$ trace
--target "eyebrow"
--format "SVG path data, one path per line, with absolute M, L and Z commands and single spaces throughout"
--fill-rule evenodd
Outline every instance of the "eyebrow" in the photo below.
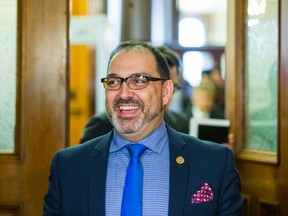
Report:
M 107 77 L 118 77 L 117 74 L 112 74 L 114 73 L 110 74 L 107 74 Z

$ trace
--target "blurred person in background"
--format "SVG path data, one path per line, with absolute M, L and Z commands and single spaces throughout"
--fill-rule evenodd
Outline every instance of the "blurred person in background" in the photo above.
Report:
M 167 62 L 169 67 L 171 78 L 174 84 L 174 91 L 170 102 L 167 108 L 171 111 L 179 113 L 183 113 L 183 108 L 184 104 L 183 99 L 184 101 L 184 94 L 182 90 L 182 84 L 183 80 L 182 75 L 182 63 L 181 58 L 178 53 L 177 53 L 168 47 L 163 45 L 159 45 L 161 46 L 157 46 L 157 47 L 162 53 L 166 59 Z
M 205 82 L 204 82 L 194 89 L 190 99 L 191 105 L 186 111 L 186 115 L 187 114 L 189 118 L 206 118 L 223 119 L 225 118 L 224 114 L 224 110 L 217 107 L 215 101 L 216 93 L 216 89 L 213 83 Z
M 210 76 L 214 83 L 215 83 L 216 87 L 215 105 L 220 109 L 226 110 L 225 109 L 225 81 L 222 76 L 220 67 L 214 67 L 211 71 Z

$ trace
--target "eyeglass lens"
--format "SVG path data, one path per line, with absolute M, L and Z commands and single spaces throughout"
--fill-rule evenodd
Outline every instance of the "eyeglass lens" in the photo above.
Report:
M 106 78 L 106 82 L 104 81 L 104 87 L 109 90 L 118 90 L 121 86 L 123 82 L 127 82 L 125 83 L 129 86 L 128 87 L 134 90 L 145 88 L 148 84 L 148 82 L 147 77 L 143 76 L 133 76 L 125 78 L 113 77 L 108 77 Z M 105 84 L 106 83 L 106 87 Z

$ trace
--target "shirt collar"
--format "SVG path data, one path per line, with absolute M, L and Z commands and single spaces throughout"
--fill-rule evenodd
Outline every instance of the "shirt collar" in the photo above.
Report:
M 167 129 L 166 129 L 164 120 L 162 122 L 159 126 L 159 127 L 146 137 L 137 143 L 145 145 L 148 148 L 154 152 L 161 154 L 166 143 L 167 143 L 168 139 Z M 131 144 L 132 143 L 119 135 L 115 129 L 114 128 L 112 142 L 110 148 L 110 152 L 114 152 L 119 150 L 126 146 L 127 144 Z

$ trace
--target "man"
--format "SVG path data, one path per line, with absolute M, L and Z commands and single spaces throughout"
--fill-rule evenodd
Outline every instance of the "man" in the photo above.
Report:
M 90 118 L 85 126 L 83 133 L 80 140 L 80 144 L 90 140 L 107 133 L 113 129 L 113 125 L 110 122 L 107 116 L 106 112 L 102 112 L 102 113 L 95 115 Z M 179 79 L 181 67 L 181 61 L 179 56 L 172 50 L 165 46 L 156 46 L 158 48 L 165 58 L 169 67 L 170 77 L 174 85 L 174 92 L 180 89 L 180 83 Z M 165 122 L 174 129 L 180 132 L 189 134 L 189 117 L 184 113 L 174 112 L 169 109 L 170 103 L 165 107 L 164 118 Z
M 233 154 L 229 148 L 214 143 L 201 141 L 188 135 L 177 132 L 168 126 L 163 120 L 165 106 L 169 103 L 173 92 L 173 83 L 170 79 L 169 69 L 165 59 L 158 49 L 146 42 L 134 41 L 129 41 L 121 44 L 113 51 L 109 59 L 107 77 L 102 79 L 105 88 L 107 113 L 114 127 L 112 131 L 107 134 L 80 145 L 59 151 L 54 157 L 51 167 L 51 173 L 48 191 L 44 199 L 43 215 L 61 215 L 65 216 L 82 215 L 127 215 L 130 210 L 134 211 L 129 215 L 166 215 L 176 216 L 187 215 L 229 215 L 233 216 L 242 215 L 241 207 L 244 201 L 240 193 L 240 181 L 238 173 L 234 167 Z M 134 200 L 128 196 L 135 196 L 129 189 L 140 181 L 144 184 L 136 190 L 140 192 Z M 137 146 L 141 146 L 141 157 L 136 161 L 131 149 Z M 130 174 L 138 174 L 141 167 L 142 177 L 135 181 L 131 181 Z M 137 163 L 137 170 L 131 171 L 131 161 Z

